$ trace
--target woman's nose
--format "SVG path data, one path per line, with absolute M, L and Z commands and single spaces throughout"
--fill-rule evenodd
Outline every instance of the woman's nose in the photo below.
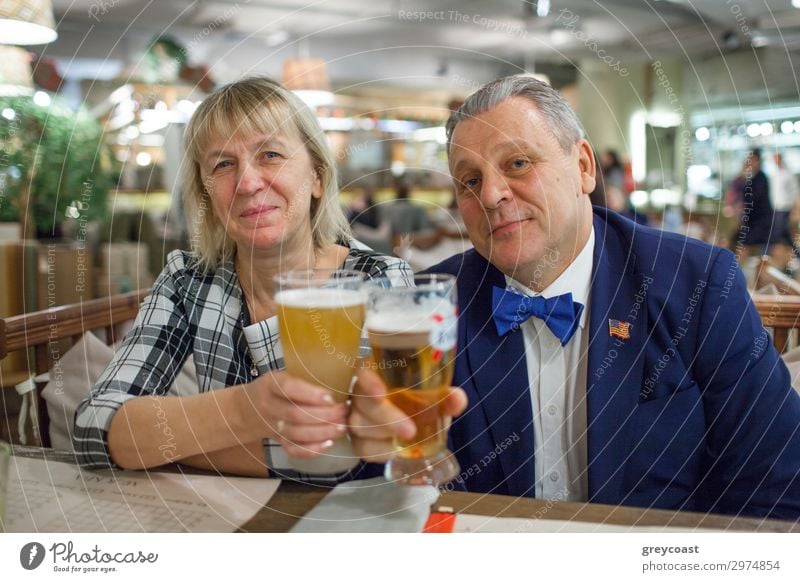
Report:
M 253 164 L 249 162 L 242 162 L 239 167 L 240 168 L 237 183 L 236 194 L 251 195 L 258 192 L 263 188 L 265 181 L 258 168 Z

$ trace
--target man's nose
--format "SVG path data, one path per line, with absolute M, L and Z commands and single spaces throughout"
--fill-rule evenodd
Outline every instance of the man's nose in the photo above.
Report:
M 501 174 L 495 171 L 484 173 L 480 195 L 481 204 L 487 209 L 493 209 L 509 201 L 512 197 L 509 185 Z

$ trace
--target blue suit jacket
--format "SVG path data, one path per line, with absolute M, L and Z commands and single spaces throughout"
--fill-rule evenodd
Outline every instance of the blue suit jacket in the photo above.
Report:
M 591 502 L 796 519 L 800 516 L 800 398 L 790 385 L 789 373 L 774 349 L 749 296 L 733 253 L 701 242 L 638 225 L 614 213 L 595 208 L 595 244 L 590 303 L 587 396 L 588 495 Z M 534 433 L 522 333 L 513 332 L 499 338 L 492 317 L 492 287 L 505 287 L 503 274 L 473 250 L 451 258 L 428 270 L 457 274 L 460 313 L 458 353 L 454 384 L 464 387 L 470 401 L 467 411 L 453 422 L 449 439 L 463 470 L 455 485 L 468 491 L 534 496 Z M 609 336 L 609 318 L 632 323 L 629 340 Z

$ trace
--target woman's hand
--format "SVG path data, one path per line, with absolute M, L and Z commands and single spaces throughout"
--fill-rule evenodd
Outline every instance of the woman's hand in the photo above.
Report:
M 359 374 L 352 399 L 352 406 L 348 422 L 354 449 L 357 455 L 366 461 L 380 463 L 386 462 L 394 456 L 393 440 L 395 436 L 403 438 L 410 438 L 414 436 L 416 428 L 412 420 L 398 408 L 391 404 L 386 397 L 388 390 L 374 370 L 362 369 Z M 450 391 L 444 403 L 445 414 L 449 416 L 459 416 L 467 407 L 467 397 L 462 389 L 454 387 Z
M 264 436 L 280 442 L 288 455 L 306 458 L 317 456 L 332 446 L 333 440 L 346 433 L 347 408 L 345 403 L 336 403 L 327 389 L 292 376 L 285 372 L 272 372 L 259 377 L 252 382 L 242 386 L 240 402 L 243 418 L 260 426 Z

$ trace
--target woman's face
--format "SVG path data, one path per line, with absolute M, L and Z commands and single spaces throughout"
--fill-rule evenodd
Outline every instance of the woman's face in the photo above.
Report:
M 212 204 L 213 212 L 239 251 L 277 249 L 290 250 L 292 244 L 309 245 L 311 236 L 310 215 L 311 199 L 322 196 L 322 186 L 307 149 L 299 136 L 292 134 L 277 133 L 266 135 L 244 136 L 219 136 L 210 143 L 205 155 L 200 161 L 201 177 Z

